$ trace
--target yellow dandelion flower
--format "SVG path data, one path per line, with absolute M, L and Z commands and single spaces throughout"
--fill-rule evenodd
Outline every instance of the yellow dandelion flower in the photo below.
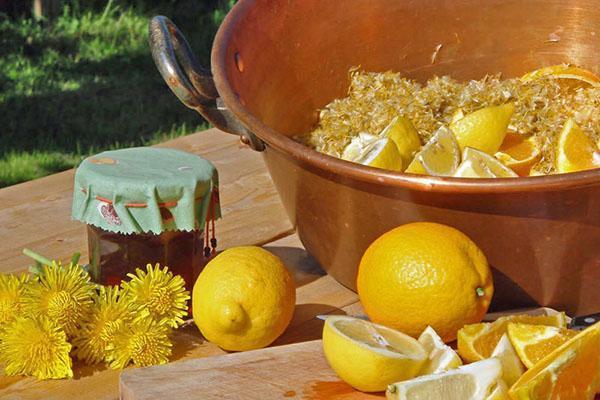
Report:
M 171 354 L 172 343 L 169 338 L 170 329 L 165 320 L 158 322 L 147 316 L 146 318 L 137 320 L 129 324 L 124 324 L 114 335 L 114 339 L 111 344 L 107 347 L 108 353 L 107 360 L 111 369 L 124 369 L 131 361 L 135 365 L 141 367 L 168 363 L 168 358 Z
M 24 291 L 25 286 L 29 280 L 28 275 L 24 274 L 18 275 L 14 275 L 0 274 L 0 327 L 13 320 L 18 316 L 22 314 L 22 310 L 21 297 Z
M 173 276 L 166 266 L 161 270 L 159 263 L 153 267 L 148 263 L 146 272 L 140 269 L 136 269 L 136 274 L 127 274 L 132 279 L 128 282 L 123 282 L 122 286 L 135 309 L 139 313 L 138 318 L 143 318 L 149 316 L 156 321 L 166 320 L 167 324 L 172 327 L 176 328 L 184 322 L 182 318 L 187 315 L 187 301 L 190 297 L 189 292 L 185 290 L 185 282 L 180 275 Z
M 132 320 L 133 314 L 131 308 L 128 303 L 124 298 L 118 286 L 110 287 L 100 286 L 98 292 L 94 297 L 94 304 L 86 319 L 81 323 L 81 327 L 76 333 L 72 342 L 75 349 L 74 353 L 77 358 L 84 361 L 89 364 L 93 364 L 105 360 L 107 354 L 106 349 L 109 343 L 113 341 L 115 333 L 122 329 L 124 324 L 128 323 Z
M 26 286 L 23 298 L 23 305 L 26 311 L 32 315 L 41 314 L 58 323 L 68 336 L 74 335 L 80 322 L 90 309 L 95 286 L 90 280 L 89 274 L 76 264 L 70 264 L 63 267 L 60 262 L 52 262 L 52 265 L 43 265 L 37 280 Z
M 56 379 L 69 378 L 73 376 L 71 360 L 69 354 L 71 347 L 63 330 L 53 321 L 43 316 L 34 316 L 30 317 L 19 317 L 9 324 L 0 334 L 0 362 L 5 363 L 5 372 L 7 376 L 20 375 L 34 376 L 40 379 Z

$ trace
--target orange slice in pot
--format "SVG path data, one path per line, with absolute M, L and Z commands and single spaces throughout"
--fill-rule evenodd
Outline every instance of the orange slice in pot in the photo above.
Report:
M 561 345 L 538 362 L 530 369 L 522 375 L 509 391 L 510 397 L 516 400 L 534 399 L 539 400 L 562 399 L 593 399 L 595 394 L 600 390 L 600 323 L 596 323 Z
M 520 176 L 529 176 L 531 169 L 541 158 L 541 154 L 539 146 L 533 137 L 529 137 L 513 132 L 508 132 L 499 150 L 494 156 L 505 165 L 510 168 Z
M 581 86 L 577 84 L 583 83 L 585 85 L 596 86 L 594 87 L 600 86 L 600 77 L 588 70 L 575 66 L 567 64 L 559 64 L 534 70 L 524 75 L 520 78 L 522 82 L 527 82 L 539 79 L 558 79 L 575 82 L 575 86 Z
M 522 314 L 502 317 L 491 323 L 481 323 L 466 325 L 458 331 L 457 340 L 458 353 L 465 362 L 472 362 L 489 358 L 503 335 L 507 332 L 507 327 L 509 323 L 513 322 L 537 325 L 545 325 L 565 328 L 567 322 L 565 313 L 557 313 L 550 315 L 539 315 L 535 316 Z
M 600 153 L 598 147 L 585 132 L 582 131 L 572 119 L 568 119 L 559 137 L 557 147 L 555 158 L 555 168 L 558 173 L 566 173 L 592 169 L 600 167 Z
M 555 349 L 576 335 L 577 331 L 549 326 L 524 324 L 520 323 L 509 323 L 507 327 L 508 336 L 512 345 L 523 363 L 527 368 L 531 368 L 539 361 Z

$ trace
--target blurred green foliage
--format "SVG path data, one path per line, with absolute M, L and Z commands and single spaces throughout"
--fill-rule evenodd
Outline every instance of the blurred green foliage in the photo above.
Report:
M 170 17 L 187 36 L 200 61 L 208 66 L 213 37 L 222 19 L 234 4 L 233 0 L 96 1 L 72 1 L 65 1 L 62 15 L 53 21 L 36 21 L 27 16 L 9 16 L 0 14 L 0 186 L 6 186 L 72 167 L 84 157 L 104 149 L 149 144 L 189 133 L 207 126 L 198 114 L 182 105 L 166 86 L 155 67 L 149 51 L 147 25 L 151 16 L 161 14 Z

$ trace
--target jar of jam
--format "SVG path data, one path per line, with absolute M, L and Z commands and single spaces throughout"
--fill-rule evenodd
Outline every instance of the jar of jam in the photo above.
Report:
M 188 291 L 192 289 L 195 280 L 208 259 L 215 252 L 214 222 L 220 215 L 217 171 L 211 163 L 195 155 L 171 149 L 145 148 L 131 148 L 104 152 L 84 160 L 76 171 L 72 213 L 72 217 L 87 224 L 90 271 L 93 279 L 99 283 L 111 285 L 118 284 L 137 268 L 144 268 L 147 264 L 167 266 L 172 273 L 184 277 Z

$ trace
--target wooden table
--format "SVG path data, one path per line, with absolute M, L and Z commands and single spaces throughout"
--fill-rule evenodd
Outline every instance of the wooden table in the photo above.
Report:
M 274 346 L 317 339 L 321 336 L 322 322 L 313 318 L 319 314 L 347 312 L 351 315 L 360 311 L 357 295 L 339 284 L 324 273 L 302 247 L 287 217 L 259 153 L 254 152 L 241 145 L 236 137 L 212 129 L 161 144 L 160 147 L 171 147 L 198 154 L 214 163 L 220 174 L 223 219 L 217 223 L 217 232 L 220 249 L 239 245 L 258 244 L 282 257 L 294 275 L 297 287 L 297 303 L 294 318 L 286 332 L 275 342 Z M 49 257 L 66 260 L 74 251 L 82 251 L 82 261 L 86 262 L 87 244 L 84 224 L 71 220 L 70 213 L 74 171 L 72 170 L 0 190 L 0 272 L 7 273 L 24 271 L 31 261 L 20 253 L 25 246 Z M 110 370 L 101 365 L 90 366 L 74 363 L 74 379 L 68 380 L 40 381 L 30 378 L 0 376 L 0 399 L 91 399 L 96 400 L 119 399 L 118 371 Z M 172 362 L 215 355 L 224 353 L 221 349 L 203 339 L 194 324 L 178 330 L 174 338 L 175 345 Z

